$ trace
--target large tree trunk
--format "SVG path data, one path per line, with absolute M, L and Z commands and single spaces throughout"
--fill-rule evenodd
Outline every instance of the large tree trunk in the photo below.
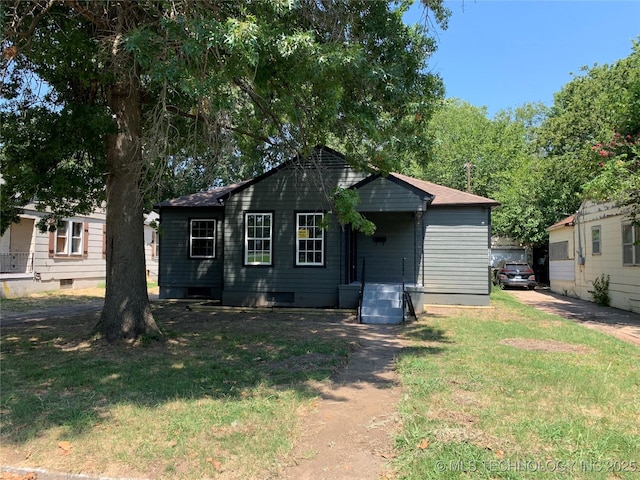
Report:
M 110 343 L 119 339 L 132 339 L 146 334 L 161 335 L 152 315 L 147 291 L 144 246 L 143 204 L 140 183 L 142 173 L 141 126 L 141 90 L 136 75 L 130 75 L 126 80 L 110 87 L 108 102 L 117 126 L 117 133 L 110 135 L 107 140 L 107 171 L 106 192 L 107 202 L 106 225 L 106 290 L 104 307 L 97 328 Z

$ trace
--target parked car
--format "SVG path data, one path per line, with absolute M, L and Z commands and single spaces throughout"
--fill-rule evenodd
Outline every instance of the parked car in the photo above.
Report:
M 527 263 L 511 262 L 500 262 L 495 272 L 494 280 L 494 284 L 497 285 L 502 289 L 509 287 L 524 287 L 530 289 L 534 289 L 537 285 L 535 274 L 532 268 Z

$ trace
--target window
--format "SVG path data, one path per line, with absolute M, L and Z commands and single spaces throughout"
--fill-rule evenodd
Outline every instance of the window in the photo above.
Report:
M 82 222 L 64 221 L 58 224 L 55 233 L 55 255 L 83 255 L 83 245 L 85 240 L 84 235 L 84 225 Z
M 568 241 L 561 242 L 555 242 L 550 244 L 549 249 L 549 261 L 565 260 L 569 259 L 568 250 Z
M 272 265 L 272 213 L 247 213 L 245 216 L 245 265 Z
M 323 214 L 315 213 L 298 213 L 297 216 L 296 234 L 297 238 L 296 245 L 296 265 L 301 266 L 320 266 L 324 265 L 324 230 L 322 227 Z
M 209 219 L 192 219 L 190 222 L 190 258 L 215 258 L 215 229 L 216 225 L 215 220 Z
M 640 265 L 640 225 L 625 224 L 622 226 L 623 248 L 623 265 Z
M 601 254 L 601 226 L 595 226 L 591 228 L 592 246 L 592 255 L 596 255 Z

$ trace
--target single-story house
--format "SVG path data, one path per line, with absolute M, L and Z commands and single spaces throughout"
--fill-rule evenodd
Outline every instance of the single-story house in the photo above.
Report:
M 2 284 L 1 297 L 15 297 L 37 292 L 57 290 L 63 288 L 83 288 L 94 287 L 105 280 L 104 236 L 105 224 L 105 211 L 97 211 L 90 215 L 73 217 L 64 220 L 54 232 L 41 232 L 37 225 L 44 214 L 36 209 L 35 204 L 28 204 L 24 209 L 19 222 L 12 223 L 0 239 L 0 280 Z
M 551 291 L 587 300 L 592 300 L 593 281 L 602 276 L 609 276 L 609 293 L 611 306 L 629 311 L 640 312 L 640 226 L 634 225 L 622 209 L 611 202 L 599 203 L 584 201 L 576 213 L 547 228 L 549 235 L 549 270 Z
M 492 200 L 395 173 L 384 175 L 354 171 L 340 153 L 323 146 L 308 159 L 287 162 L 251 180 L 162 202 L 155 206 L 160 215 L 159 285 L 161 298 L 205 297 L 231 306 L 281 306 L 357 308 L 362 285 L 387 284 L 404 285 L 418 313 L 425 303 L 471 305 L 488 305 L 491 286 L 488 253 L 491 231 L 491 208 L 499 204 Z M 367 236 L 339 223 L 327 203 L 326 196 L 337 188 L 356 190 L 361 201 L 355 209 L 377 226 L 375 234 Z
M 54 232 L 41 232 L 37 225 L 44 213 L 38 210 L 34 203 L 25 206 L 18 222 L 13 222 L 0 238 L 0 281 L 2 285 L 0 297 L 16 297 L 38 292 L 66 289 L 90 288 L 104 284 L 106 276 L 106 250 L 105 245 L 106 219 L 104 209 L 97 210 L 89 215 L 66 218 Z M 145 253 L 148 276 L 151 281 L 157 279 L 157 233 L 150 223 L 158 215 L 152 212 L 145 221 Z

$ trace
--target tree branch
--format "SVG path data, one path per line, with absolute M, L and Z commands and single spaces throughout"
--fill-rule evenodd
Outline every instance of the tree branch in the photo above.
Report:
M 27 14 L 20 16 L 17 11 L 20 1 L 16 1 L 14 5 L 14 17 L 8 37 L 14 36 L 17 38 L 25 38 L 29 40 L 21 47 L 23 48 L 29 45 L 29 41 L 38 25 L 42 19 L 57 2 L 57 0 L 49 0 L 40 12 L 34 16 L 29 26 L 25 32 L 20 32 L 20 25 L 24 19 L 25 20 L 28 15 Z M 40 3 L 34 6 L 33 11 L 35 11 Z M 15 45 L 17 49 L 21 49 L 19 46 Z
M 226 125 L 221 128 L 223 128 L 238 134 L 259 140 L 265 143 L 272 145 L 274 144 L 270 138 L 263 135 L 255 134 L 250 132 L 231 125 Z M 199 114 L 195 114 L 184 111 L 175 106 L 167 105 L 165 110 L 168 112 L 182 117 L 204 122 L 205 124 L 209 124 L 208 120 L 203 116 Z

